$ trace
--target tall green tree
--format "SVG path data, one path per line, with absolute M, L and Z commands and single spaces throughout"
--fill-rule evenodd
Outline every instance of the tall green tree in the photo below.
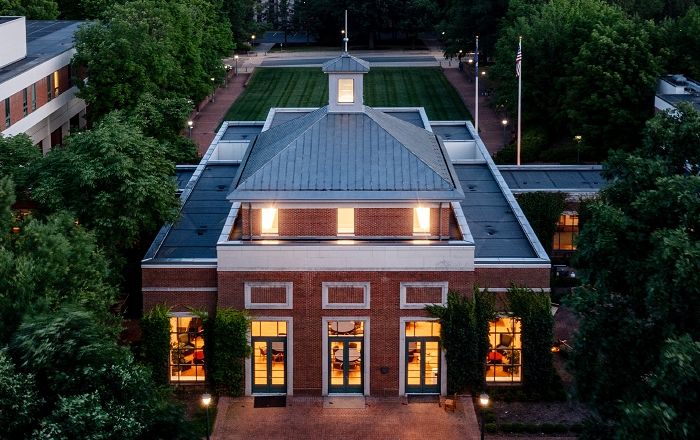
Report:
M 168 392 L 152 384 L 149 371 L 136 363 L 128 349 L 117 345 L 114 328 L 102 325 L 94 315 L 79 308 L 65 307 L 53 313 L 28 317 L 12 338 L 10 352 L 16 368 L 16 380 L 28 381 L 26 393 L 36 389 L 43 400 L 36 400 L 34 408 L 18 408 L 15 412 L 21 415 L 23 410 L 39 420 L 17 438 L 61 439 L 66 438 L 99 439 L 143 439 L 162 438 L 175 439 L 196 437 L 188 429 L 181 410 L 168 399 Z
M 659 58 L 654 53 L 652 45 L 653 23 L 636 20 L 622 19 L 612 25 L 595 25 L 588 42 L 584 43 L 573 60 L 567 77 L 568 83 L 562 104 L 567 109 L 568 123 L 572 133 L 583 136 L 587 144 L 593 146 L 597 157 L 605 157 L 609 148 L 631 148 L 638 146 L 645 121 L 653 115 L 652 101 L 654 96 L 656 79 L 661 72 Z
M 144 136 L 138 127 L 127 123 L 120 114 L 112 113 L 95 125 L 94 129 L 69 136 L 63 147 L 52 151 L 41 161 L 35 173 L 35 185 L 32 191 L 33 198 L 48 210 L 68 209 L 75 213 L 81 224 L 94 231 L 99 243 L 109 250 L 131 249 L 139 240 L 142 235 L 154 232 L 163 224 L 175 219 L 178 205 L 175 195 L 176 188 L 172 179 L 174 165 L 164 158 L 164 149 L 154 139 Z
M 700 315 L 700 197 L 700 178 L 697 167 L 700 148 L 700 116 L 690 105 L 680 105 L 677 112 L 657 114 L 646 127 L 644 146 L 633 153 L 613 153 L 603 170 L 610 183 L 601 193 L 601 198 L 589 207 L 589 217 L 580 233 L 575 262 L 584 283 L 573 295 L 572 304 L 581 319 L 573 357 L 578 392 L 583 399 L 591 404 L 611 429 L 607 436 L 623 438 L 626 427 L 619 424 L 622 415 L 649 400 L 649 388 L 645 385 L 651 374 L 670 380 L 662 361 L 666 340 L 688 335 L 694 343 L 700 340 L 700 325 L 696 317 Z M 697 433 L 687 436 L 673 427 L 670 438 L 694 438 Z M 675 406 L 677 402 L 667 400 L 666 405 Z M 659 382 L 657 388 L 667 386 Z M 660 395 L 661 403 L 667 398 Z
M 78 81 L 79 95 L 87 101 L 90 107 L 89 116 L 95 121 L 113 109 L 134 109 L 144 93 L 149 93 L 159 98 L 177 96 L 198 101 L 211 92 L 215 85 L 210 78 L 220 81 L 225 73 L 221 60 L 233 47 L 228 20 L 206 0 L 175 0 L 171 1 L 153 0 L 134 0 L 121 4 L 115 4 L 106 14 L 104 19 L 81 28 L 76 34 L 76 52 L 73 63 L 86 69 L 87 80 Z
M 14 202 L 14 192 L 11 181 L 7 177 L 0 179 L 0 211 L 2 215 L 0 237 L 0 328 L 2 334 L 9 335 L 18 327 L 25 314 L 54 310 L 66 303 L 75 303 L 93 311 L 105 321 L 110 321 L 109 307 L 115 299 L 114 276 L 107 259 L 96 245 L 94 236 L 75 224 L 73 216 L 63 212 L 52 215 L 43 220 L 34 218 L 23 221 L 15 220 L 10 208 Z M 16 232 L 9 232 L 13 225 Z
M 16 136 L 0 137 L 0 176 L 6 176 L 11 178 L 20 191 L 26 189 L 29 182 L 29 173 L 33 165 L 42 158 L 41 152 L 32 144 L 31 139 L 27 136 L 22 134 Z
M 26 16 L 27 19 L 34 20 L 52 20 L 58 18 L 59 14 L 58 6 L 55 0 L 0 0 L 0 15 L 13 15 Z
M 671 19 L 667 20 L 662 24 L 660 32 L 663 44 L 666 49 L 664 53 L 665 57 L 665 68 L 668 73 L 685 73 L 688 77 L 696 79 L 700 78 L 700 58 L 694 55 L 700 52 L 700 5 L 688 9 L 685 15 L 681 16 L 676 19 Z

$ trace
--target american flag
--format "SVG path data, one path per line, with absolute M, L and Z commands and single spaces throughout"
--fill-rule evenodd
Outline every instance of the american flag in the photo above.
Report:
M 516 56 L 515 63 L 516 61 L 515 69 L 516 73 L 516 77 L 520 77 L 521 75 L 521 66 L 522 56 L 521 43 L 519 43 L 518 50 Z

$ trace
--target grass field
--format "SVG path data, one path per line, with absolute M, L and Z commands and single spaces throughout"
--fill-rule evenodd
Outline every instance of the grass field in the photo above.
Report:
M 367 105 L 375 107 L 425 107 L 429 120 L 458 120 L 471 119 L 470 115 L 457 93 L 438 68 L 373 68 L 365 78 L 364 100 Z M 258 68 L 245 91 L 228 111 L 225 120 L 265 120 L 270 107 L 319 107 L 328 104 L 327 76 L 321 72 L 321 68 Z

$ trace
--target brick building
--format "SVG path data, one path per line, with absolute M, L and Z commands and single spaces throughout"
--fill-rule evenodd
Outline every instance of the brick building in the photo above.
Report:
M 69 134 L 72 129 L 85 126 L 85 101 L 76 97 L 77 89 L 72 83 L 70 62 L 75 51 L 73 41 L 74 34 L 82 22 L 74 21 L 47 21 L 27 20 L 23 17 L 0 17 L 0 39 L 11 44 L 4 44 L 0 50 L 0 126 L 3 135 L 11 136 L 24 133 L 29 136 L 38 149 L 45 153 L 52 147 L 62 143 L 63 138 Z
M 248 310 L 252 317 L 250 337 L 253 353 L 246 363 L 246 394 L 374 394 L 445 393 L 447 376 L 438 323 L 423 310 L 426 304 L 445 304 L 448 289 L 470 295 L 475 287 L 501 292 L 514 283 L 547 291 L 551 263 L 469 121 L 429 121 L 422 108 L 371 108 L 363 105 L 363 77 L 370 65 L 346 53 L 324 65 L 329 81 L 329 105 L 316 109 L 271 109 L 265 122 L 225 122 L 199 165 L 183 179 L 181 219 L 163 228 L 142 261 L 144 309 L 163 302 L 171 307 L 171 381 L 195 383 L 205 378 L 200 323 L 190 308 L 213 312 L 222 306 Z M 510 366 L 495 364 L 486 369 L 489 381 L 519 382 L 520 336 L 519 322 L 505 315 L 492 323 L 492 346 L 500 348 L 498 363 L 510 357 Z

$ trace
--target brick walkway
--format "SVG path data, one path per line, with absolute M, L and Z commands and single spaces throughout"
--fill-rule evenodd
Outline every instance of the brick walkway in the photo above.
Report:
M 192 138 L 198 146 L 198 151 L 200 156 L 204 154 L 208 148 L 216 133 L 215 131 L 222 121 L 228 110 L 244 89 L 244 85 L 251 74 L 239 72 L 238 76 L 231 74 L 227 87 L 222 86 L 216 90 L 213 101 L 210 96 L 199 104 L 200 111 L 194 113 L 191 117 L 194 123 L 192 131 Z
M 502 119 L 490 106 L 488 97 L 479 96 L 479 129 L 480 135 L 490 154 L 492 155 L 504 147 Z M 453 68 L 444 68 L 443 72 L 447 78 L 461 96 L 463 101 L 472 115 L 475 115 L 475 86 L 474 82 L 469 80 L 466 72 L 461 72 L 457 69 Z M 510 133 L 514 126 L 514 121 L 509 121 L 506 135 L 510 138 Z M 486 90 L 487 82 L 480 79 L 480 91 Z
M 286 408 L 253 408 L 253 398 L 242 398 L 221 398 L 218 404 L 218 414 L 212 438 L 216 440 L 274 440 L 278 439 L 351 440 L 370 439 L 415 440 L 429 438 L 447 440 L 479 439 L 479 430 L 470 397 L 462 399 L 462 403 L 455 412 L 446 412 L 435 403 L 416 403 L 406 404 L 404 399 L 367 397 L 365 408 L 353 409 L 336 409 L 324 408 L 322 397 L 288 397 Z

